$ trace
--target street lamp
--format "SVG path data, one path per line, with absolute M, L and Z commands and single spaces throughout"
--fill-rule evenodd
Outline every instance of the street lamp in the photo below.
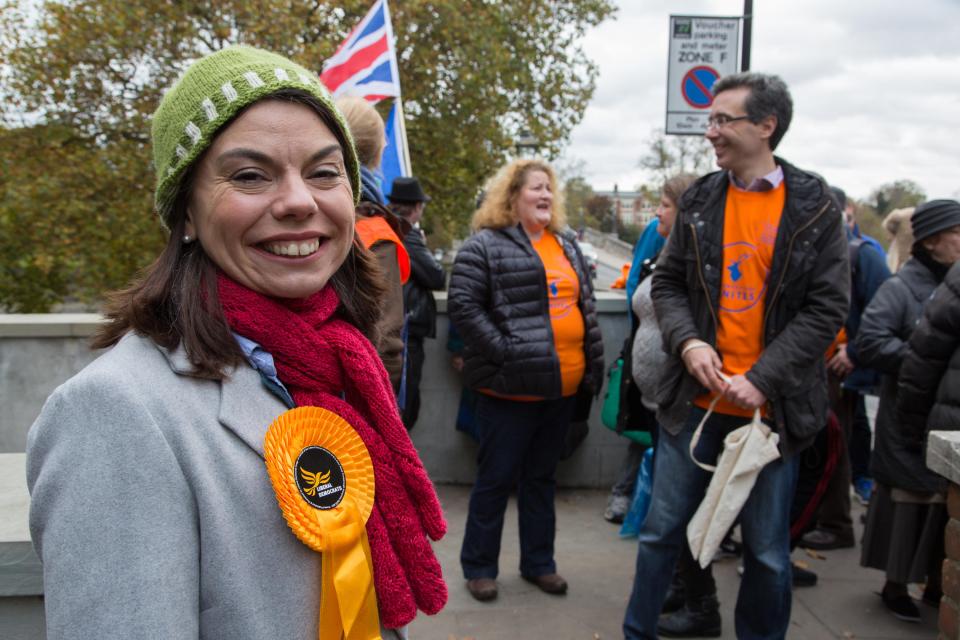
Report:
M 540 141 L 532 135 L 528 129 L 522 129 L 515 141 L 516 152 L 518 157 L 531 157 L 535 155 L 540 146 Z

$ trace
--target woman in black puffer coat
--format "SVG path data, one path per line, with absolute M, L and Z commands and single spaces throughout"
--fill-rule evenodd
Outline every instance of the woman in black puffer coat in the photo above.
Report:
M 498 560 L 504 515 L 511 490 L 516 485 L 519 516 L 521 575 L 547 593 L 565 593 L 568 583 L 557 573 L 553 550 L 555 527 L 555 474 L 577 395 L 598 392 L 603 376 L 602 342 L 589 270 L 572 234 L 567 231 L 555 174 L 545 162 L 530 159 L 511 162 L 488 183 L 485 200 L 472 220 L 476 233 L 463 244 L 456 257 L 449 288 L 448 306 L 451 319 L 464 339 L 464 383 L 478 392 L 476 416 L 480 439 L 477 477 L 471 496 L 460 560 L 470 593 L 478 600 L 489 600 L 497 596 Z
M 915 237 L 911 257 L 896 274 L 881 285 L 863 314 L 857 344 L 861 363 L 883 373 L 871 469 L 877 482 L 875 494 L 871 499 L 864 533 L 861 565 L 886 571 L 886 583 L 881 594 L 884 604 L 900 619 L 919 622 L 919 612 L 907 592 L 906 584 L 927 581 L 923 600 L 936 607 L 940 598 L 940 568 L 943 552 L 943 528 L 946 522 L 942 478 L 926 467 L 922 443 L 922 428 L 918 439 L 916 426 L 905 428 L 897 417 L 898 384 L 910 340 L 934 289 L 942 282 L 951 266 L 960 256 L 960 203 L 949 200 L 933 200 L 917 207 L 911 219 Z
M 955 263 L 940 286 L 935 291 L 919 324 L 910 339 L 900 374 L 898 393 L 898 413 L 903 433 L 921 452 L 925 451 L 926 434 L 930 431 L 960 429 L 960 263 Z M 940 485 L 945 488 L 946 480 Z

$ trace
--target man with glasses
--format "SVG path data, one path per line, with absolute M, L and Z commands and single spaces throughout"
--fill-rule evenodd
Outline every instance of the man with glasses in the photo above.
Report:
M 847 317 L 849 290 L 847 247 L 842 216 L 823 179 L 794 167 L 772 153 L 790 125 L 793 104 L 785 83 L 777 76 L 743 72 L 717 81 L 706 136 L 714 148 L 720 171 L 701 178 L 681 198 L 678 217 L 653 277 L 652 295 L 668 356 L 658 392 L 660 434 L 650 508 L 640 535 L 635 580 L 623 627 L 627 639 L 657 637 L 658 615 L 681 545 L 686 544 L 685 528 L 704 495 L 711 476 L 693 463 L 689 448 L 695 430 L 716 398 L 695 453 L 700 462 L 714 463 L 729 432 L 748 422 L 757 408 L 778 438 L 782 457 L 764 466 L 741 512 L 744 572 L 734 617 L 737 638 L 783 638 L 788 628 L 791 604 L 791 579 L 789 513 L 797 475 L 797 457 L 826 423 L 828 403 L 823 356 Z

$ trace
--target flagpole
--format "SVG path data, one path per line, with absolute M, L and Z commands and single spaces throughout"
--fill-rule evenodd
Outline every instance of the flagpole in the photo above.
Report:
M 383 0 L 386 27 L 391 56 L 390 56 L 393 75 L 396 79 L 397 85 L 396 108 L 397 106 L 397 124 L 400 133 L 402 157 L 405 166 L 402 169 L 406 171 L 408 175 L 412 175 L 412 164 L 410 158 L 405 124 L 405 120 L 402 102 L 402 88 L 399 73 L 396 52 L 395 41 L 389 7 L 387 0 Z
M 402 100 L 399 95 L 396 100 L 397 112 L 397 125 L 401 129 L 399 129 L 402 145 L 402 151 L 405 171 L 408 175 L 412 175 L 412 166 L 410 158 L 404 119 L 404 114 L 402 104 Z

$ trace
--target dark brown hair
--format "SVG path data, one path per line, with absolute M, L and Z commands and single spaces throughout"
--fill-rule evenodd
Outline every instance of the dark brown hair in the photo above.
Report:
M 187 206 L 193 187 L 195 169 L 202 159 L 202 155 L 186 175 L 177 194 L 170 222 L 171 234 L 165 247 L 157 259 L 133 278 L 127 288 L 108 294 L 104 309 L 107 321 L 91 338 L 91 346 L 98 349 L 112 347 L 130 330 L 146 337 L 170 351 L 182 344 L 197 376 L 221 380 L 227 369 L 243 363 L 244 357 L 228 325 L 219 302 L 217 283 L 217 268 L 197 242 L 186 244 L 182 242 L 187 218 Z M 376 343 L 378 338 L 376 326 L 381 314 L 379 301 L 385 290 L 383 279 L 375 258 L 355 239 L 344 262 L 329 280 L 341 300 L 337 315 L 358 328 L 367 338 Z M 302 104 L 314 110 L 337 138 L 342 147 L 348 147 L 323 104 L 306 92 L 286 89 L 264 98 L 282 100 Z M 220 127 L 221 132 L 229 126 L 229 122 Z
M 792 119 L 793 108 L 792 97 L 786 84 L 779 76 L 754 72 L 742 72 L 721 77 L 711 88 L 714 97 L 724 91 L 745 87 L 750 91 L 744 105 L 750 122 L 758 124 L 769 116 L 775 116 L 777 124 L 769 140 L 770 151 L 775 150 L 789 127 Z

